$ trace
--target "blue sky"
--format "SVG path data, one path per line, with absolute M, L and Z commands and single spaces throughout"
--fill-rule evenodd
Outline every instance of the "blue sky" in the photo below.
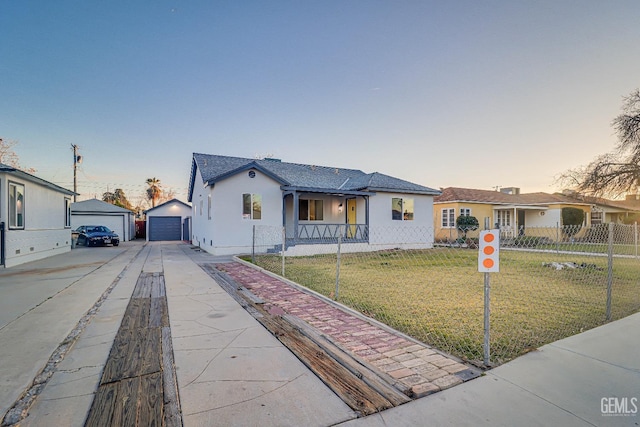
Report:
M 553 177 L 613 149 L 616 141 L 610 122 L 620 111 L 623 97 L 640 86 L 640 4 L 637 0 L 475 1 L 216 1 L 184 0 L 124 1 L 0 1 L 0 138 L 20 141 L 16 148 L 23 165 L 37 169 L 36 175 L 72 189 L 72 144 L 77 144 L 84 159 L 78 174 L 80 200 L 120 187 L 133 202 L 144 192 L 146 178 L 155 177 L 185 202 L 192 152 L 248 157 L 270 154 L 284 161 L 376 171 L 435 188 L 453 186 L 486 189 L 517 186 L 525 192 L 558 190 Z

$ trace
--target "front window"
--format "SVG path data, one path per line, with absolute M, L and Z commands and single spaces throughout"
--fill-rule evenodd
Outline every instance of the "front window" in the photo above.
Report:
M 497 213 L 497 223 L 499 227 L 510 227 L 511 225 L 511 211 L 509 210 L 498 210 Z
M 299 220 L 319 221 L 323 220 L 323 200 L 305 200 L 301 199 L 299 202 Z
M 15 229 L 24 229 L 24 185 L 15 183 L 9 183 L 9 227 Z
M 469 208 L 460 208 L 460 216 L 471 216 L 471 209 Z
M 65 213 L 65 224 L 64 224 L 66 228 L 70 228 L 71 226 L 71 200 L 67 198 L 64 199 Z
M 261 220 L 261 212 L 262 208 L 261 195 L 257 194 L 253 194 L 245 193 L 243 196 L 243 219 Z
M 441 221 L 442 228 L 455 228 L 456 224 L 455 217 L 455 210 L 454 208 L 450 208 L 448 209 L 442 209 L 441 211 L 442 223 Z
M 414 200 L 409 198 L 392 198 L 392 220 L 414 220 Z
M 602 212 L 592 211 L 591 214 L 591 222 L 593 225 L 598 224 L 602 224 L 603 220 L 602 219 Z

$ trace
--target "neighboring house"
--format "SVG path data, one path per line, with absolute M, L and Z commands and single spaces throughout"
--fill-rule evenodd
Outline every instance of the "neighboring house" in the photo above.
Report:
M 9 267 L 66 252 L 71 249 L 71 219 L 70 206 L 74 192 L 7 165 L 0 164 L 0 264 Z
M 591 217 L 590 215 L 591 224 L 616 223 L 632 223 L 640 218 L 640 195 L 627 195 L 625 200 L 613 200 L 584 196 L 574 193 L 569 193 L 570 196 L 577 200 L 591 204 Z
M 146 217 L 146 235 L 147 241 L 187 241 L 191 240 L 190 220 L 192 215 L 192 208 L 187 204 L 177 199 L 173 199 L 145 211 Z
M 288 163 L 275 159 L 261 160 L 194 153 L 188 194 L 193 206 L 193 243 L 214 255 L 251 253 L 254 233 L 265 229 L 285 231 L 285 245 L 288 253 L 295 254 L 296 246 L 315 244 L 314 251 L 319 252 L 328 250 L 337 243 L 339 237 L 344 244 L 342 250 L 371 250 L 409 243 L 431 247 L 434 239 L 425 239 L 423 234 L 408 232 L 417 226 L 431 229 L 433 222 L 433 197 L 440 191 L 379 173 L 365 173 L 359 170 Z M 283 239 L 281 231 L 274 233 L 272 250 L 278 250 Z M 265 251 L 270 249 L 262 247 L 255 250 Z M 404 228 L 408 233 L 399 233 Z
M 442 190 L 442 194 L 434 198 L 434 212 L 435 236 L 437 241 L 452 241 L 459 237 L 456 222 L 457 217 L 461 215 L 470 215 L 478 218 L 480 229 L 484 229 L 484 218 L 489 218 L 490 228 L 499 228 L 507 236 L 535 235 L 535 228 L 562 226 L 562 209 L 566 207 L 578 208 L 585 212 L 585 225 L 591 223 L 592 204 L 563 194 L 550 194 L 541 192 L 521 194 L 518 188 L 510 187 L 497 191 L 450 187 Z M 532 228 L 531 232 L 527 234 L 527 228 Z
M 121 242 L 132 240 L 135 236 L 135 224 L 134 213 L 127 209 L 96 199 L 84 200 L 86 201 L 76 202 L 71 204 L 71 225 L 73 230 L 83 225 L 102 225 L 107 227 L 119 235 Z

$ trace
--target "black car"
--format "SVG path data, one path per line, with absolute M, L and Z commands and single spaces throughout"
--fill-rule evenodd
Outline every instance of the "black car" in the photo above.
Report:
M 114 246 L 118 246 L 120 242 L 118 235 L 107 227 L 98 225 L 92 226 L 93 225 L 79 226 L 75 231 L 78 235 L 77 240 L 78 245 L 90 246 L 105 245 L 111 244 Z

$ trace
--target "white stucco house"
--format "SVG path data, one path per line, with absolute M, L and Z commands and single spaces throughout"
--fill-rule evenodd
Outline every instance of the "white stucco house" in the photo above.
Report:
M 90 199 L 71 204 L 71 225 L 73 230 L 83 225 L 102 225 L 107 227 L 119 235 L 121 242 L 132 240 L 135 236 L 135 220 L 134 213 L 127 209 L 96 199 Z
M 191 238 L 191 229 L 190 222 L 192 214 L 192 210 L 191 206 L 177 199 L 173 199 L 145 211 L 146 217 L 146 236 L 147 241 L 189 241 Z
M 70 251 L 71 247 L 71 219 L 70 206 L 74 192 L 7 165 L 0 164 L 0 266 L 9 267 Z
M 416 247 L 432 247 L 433 239 L 425 239 L 425 233 L 412 233 L 417 228 L 433 228 L 433 197 L 441 193 L 437 190 L 379 173 L 366 173 L 359 170 L 301 164 L 288 163 L 275 159 L 260 160 L 194 153 L 188 193 L 193 208 L 192 229 L 192 243 L 215 255 L 239 254 L 260 251 L 281 250 L 284 242 L 287 253 L 294 255 L 301 246 L 305 246 L 305 253 L 309 253 L 309 245 L 315 245 L 311 250 L 317 253 L 333 251 L 339 237 L 344 251 L 362 251 L 396 247 L 400 245 L 412 244 Z M 253 245 L 254 233 L 266 229 L 285 230 L 284 238 L 277 232 L 268 244 L 257 248 Z

